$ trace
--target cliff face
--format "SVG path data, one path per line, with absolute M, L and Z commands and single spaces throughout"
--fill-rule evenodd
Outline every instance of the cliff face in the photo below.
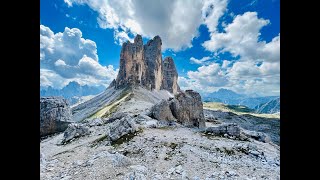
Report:
M 147 69 L 146 78 L 146 83 L 144 84 L 147 88 L 151 90 L 153 89 L 160 90 L 162 83 L 163 76 L 162 73 L 162 63 L 161 48 L 162 42 L 159 36 L 155 36 L 152 40 L 148 41 L 146 45 L 144 45 L 144 50 L 145 50 L 144 54 L 144 58 L 146 65 Z
M 163 62 L 163 79 L 162 86 L 163 84 L 163 89 L 165 89 L 172 93 L 177 94 L 180 90 L 180 88 L 177 82 L 178 82 L 178 75 L 173 59 L 170 57 L 166 57 Z
M 155 90 L 165 89 L 173 93 L 177 93 L 180 89 L 177 83 L 178 75 L 174 63 L 173 59 L 170 57 L 165 58 L 165 61 L 162 61 L 162 57 L 161 50 L 162 42 L 160 37 L 156 36 L 152 39 L 147 42 L 147 44 L 143 45 L 142 37 L 138 35 L 134 38 L 134 43 L 127 42 L 123 44 L 121 51 L 120 58 L 120 67 L 118 75 L 116 81 L 109 85 L 114 87 L 119 88 L 125 87 L 131 85 L 139 85 L 149 90 L 157 89 Z
M 144 81 L 146 80 L 141 78 L 145 78 L 146 69 L 144 59 L 144 50 L 142 38 L 140 35 L 137 35 L 134 40 L 134 43 L 127 42 L 123 44 L 121 51 L 120 58 L 120 67 L 118 75 L 116 81 L 116 86 L 119 87 L 126 86 L 130 84 L 133 85 L 139 84 Z

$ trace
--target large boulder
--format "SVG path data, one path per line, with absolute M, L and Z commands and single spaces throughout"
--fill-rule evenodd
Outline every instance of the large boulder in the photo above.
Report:
M 109 130 L 108 134 L 111 141 L 115 141 L 122 137 L 122 136 L 126 135 L 130 133 L 134 133 L 134 132 L 138 131 L 138 127 L 135 123 L 132 117 L 128 115 L 129 116 L 122 117 L 121 119 L 117 119 L 109 125 Z
M 90 133 L 89 128 L 83 124 L 75 123 L 71 123 L 73 124 L 69 124 L 67 129 L 65 130 L 63 138 L 62 143 L 63 144 L 70 142 L 71 140 L 82 136 L 87 135 Z
M 150 114 L 152 118 L 159 120 L 165 120 L 169 121 L 176 120 L 176 119 L 172 114 L 170 107 L 170 102 L 166 100 L 163 100 L 159 103 L 153 106 L 151 110 L 151 114 Z
M 61 132 L 65 130 L 72 121 L 70 108 L 68 103 L 67 100 L 66 100 L 61 97 L 41 97 L 40 100 L 40 136 L 44 136 L 52 134 L 57 132 Z
M 198 92 L 191 90 L 186 90 L 185 92 L 181 92 L 176 95 L 175 94 L 175 98 L 171 100 L 170 108 L 174 117 L 176 118 L 178 122 L 179 122 L 185 126 L 203 128 L 205 128 L 205 120 L 203 112 L 203 103 L 202 103 L 200 94 Z
M 269 137 L 266 133 L 260 132 L 255 131 L 243 130 L 243 134 L 247 136 L 248 137 L 252 138 L 258 141 L 265 142 L 263 143 L 267 143 L 271 142 L 271 140 L 270 135 Z
M 186 92 L 182 92 L 178 93 L 175 97 L 168 100 L 161 101 L 161 102 L 153 106 L 151 110 L 149 115 L 153 118 L 160 120 L 173 120 L 178 122 L 183 125 L 188 127 L 192 127 L 205 128 L 205 120 L 203 112 L 203 106 L 200 94 L 192 90 L 186 90 Z
M 211 133 L 213 135 L 224 135 L 226 134 L 230 136 L 240 137 L 240 128 L 237 124 L 233 123 L 224 123 L 226 124 L 216 125 L 218 126 L 207 127 L 205 131 L 207 133 Z

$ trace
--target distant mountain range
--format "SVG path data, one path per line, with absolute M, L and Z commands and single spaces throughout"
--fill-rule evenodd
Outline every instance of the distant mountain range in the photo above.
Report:
M 231 90 L 221 88 L 217 91 L 212 93 L 202 95 L 203 101 L 212 102 L 221 102 L 225 104 L 232 105 L 243 105 L 248 107 L 252 109 L 254 109 L 258 106 L 268 102 L 275 99 L 279 98 L 279 96 L 271 96 L 259 97 L 256 95 L 251 96 L 240 94 L 237 93 Z
M 95 95 L 101 93 L 104 89 L 105 91 L 106 87 L 102 85 L 98 86 L 90 86 L 86 85 L 82 86 L 78 83 L 73 81 L 61 89 L 57 89 L 53 88 L 50 86 L 46 88 L 42 87 L 40 87 L 40 95 L 41 97 L 50 96 L 61 96 L 69 100 L 70 104 L 74 104 L 78 102 L 83 96 Z
M 278 98 L 271 100 L 266 103 L 261 104 L 259 105 L 255 108 L 257 113 L 269 113 L 271 114 L 280 112 L 280 99 L 278 96 Z

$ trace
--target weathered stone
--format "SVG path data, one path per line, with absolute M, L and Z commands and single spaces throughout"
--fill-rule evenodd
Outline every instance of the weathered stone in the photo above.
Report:
M 153 106 L 149 115 L 154 118 L 158 120 L 166 120 L 170 121 L 175 120 L 183 125 L 188 127 L 192 127 L 205 128 L 205 120 L 203 112 L 203 106 L 200 94 L 192 90 L 188 90 L 185 92 L 181 92 L 174 97 L 176 98 L 171 98 L 168 100 L 164 100 L 157 104 Z
M 266 133 L 254 131 L 245 130 L 243 131 L 244 135 L 246 135 L 248 137 L 252 138 L 258 141 L 265 142 L 263 143 L 268 143 L 272 140 L 271 139 Z
M 211 133 L 213 135 L 222 135 L 226 134 L 230 136 L 240 137 L 240 128 L 237 124 L 233 123 L 229 123 L 231 124 L 223 124 L 216 126 L 211 127 L 207 127 L 205 131 L 208 133 Z
M 136 85 L 141 83 L 144 73 L 145 75 L 146 69 L 144 59 L 144 51 L 142 39 L 141 35 L 137 35 L 134 40 L 134 43 L 127 42 L 123 43 L 120 56 L 120 66 L 118 75 L 116 81 L 116 87 L 124 87 L 128 85 Z
M 115 141 L 119 139 L 121 137 L 127 134 L 136 132 L 138 129 L 134 121 L 130 116 L 127 116 L 120 119 L 116 119 L 115 121 L 110 124 L 109 129 L 109 134 L 108 132 L 111 141 Z
M 178 80 L 178 74 L 173 60 L 172 57 L 166 57 L 163 62 L 163 84 L 162 82 L 163 89 L 165 89 L 174 94 L 177 94 L 180 90 L 180 88 L 177 82 Z
M 94 119 L 89 119 L 88 122 L 89 127 L 98 126 L 100 126 L 104 124 L 104 121 L 100 118 L 96 118 Z
M 115 167 L 122 167 L 127 166 L 131 164 L 131 162 L 129 158 L 117 152 L 115 154 L 111 154 L 108 156 L 111 156 L 113 165 Z
M 159 101 L 161 102 L 157 104 L 152 107 L 151 112 L 151 117 L 152 117 L 158 120 L 167 120 L 169 121 L 176 120 L 176 119 L 172 114 L 170 107 L 169 101 L 166 100 L 162 100 L 163 101 Z
M 146 74 L 146 81 L 147 82 L 143 83 L 147 88 L 147 89 L 151 90 L 153 89 L 160 90 L 162 83 L 163 76 L 162 73 L 162 57 L 161 48 L 162 42 L 160 37 L 156 35 L 153 39 L 148 41 L 146 45 L 144 45 L 144 57 L 147 69 Z
M 84 125 L 85 124 L 71 123 L 73 124 L 69 124 L 67 129 L 65 130 L 64 135 L 62 140 L 62 144 L 64 144 L 70 142 L 72 139 L 77 138 L 81 136 L 88 135 L 90 133 L 89 128 Z
M 68 124 L 72 122 L 71 114 L 68 102 L 64 99 L 61 97 L 41 97 L 40 100 L 40 136 L 44 136 L 52 134 L 57 132 L 61 132 L 65 130 L 68 126 Z
M 205 128 L 205 120 L 203 112 L 203 105 L 202 103 L 200 94 L 198 92 L 191 90 L 187 90 L 184 92 L 180 92 L 179 94 L 175 95 L 175 98 L 171 100 L 173 102 L 170 104 L 170 108 L 174 117 L 182 124 L 185 126 L 188 126 L 201 128 Z

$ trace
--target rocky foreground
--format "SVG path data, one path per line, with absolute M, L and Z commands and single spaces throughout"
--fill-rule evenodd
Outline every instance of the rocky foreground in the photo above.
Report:
M 262 142 L 253 138 L 244 133 L 244 129 L 240 127 L 239 135 L 235 134 L 231 135 L 227 131 L 222 135 L 212 134 L 196 128 L 188 128 L 176 123 L 170 123 L 153 119 L 145 115 L 131 116 L 127 114 L 119 113 L 107 119 L 96 119 L 83 123 L 80 127 L 69 126 L 65 133 L 58 134 L 41 141 L 41 179 L 163 179 L 280 179 L 280 147 L 272 142 Z M 218 127 L 215 123 L 207 122 L 207 127 Z M 218 118 L 215 122 L 223 123 Z

